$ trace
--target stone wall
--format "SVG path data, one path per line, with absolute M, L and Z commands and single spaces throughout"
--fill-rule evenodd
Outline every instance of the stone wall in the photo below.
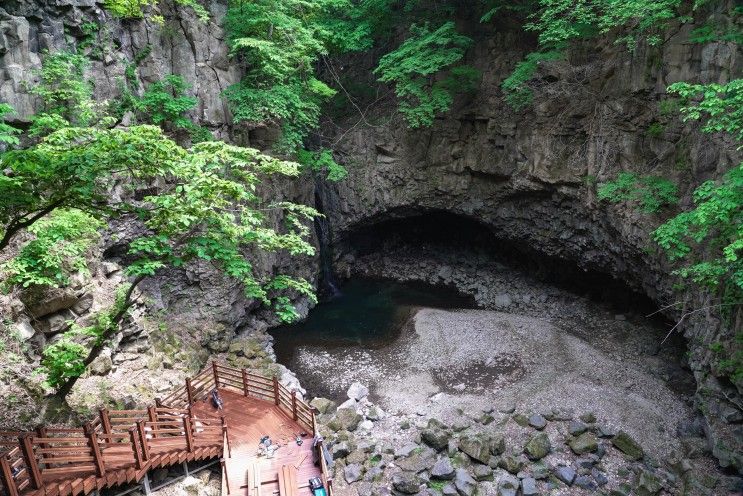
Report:
M 672 26 L 662 47 L 641 47 L 634 53 L 604 40 L 571 49 L 564 60 L 543 63 L 536 76 L 534 106 L 516 113 L 504 102 L 500 84 L 535 41 L 509 27 L 506 19 L 487 28 L 464 20 L 459 26 L 477 40 L 466 61 L 482 71 L 482 83 L 476 95 L 459 97 L 450 113 L 438 119 L 430 129 L 409 130 L 384 99 L 362 117 L 350 111 L 340 131 L 329 125 L 325 131 L 338 141 L 338 155 L 349 163 L 349 179 L 324 189 L 338 260 L 354 254 L 347 242 L 354 234 L 389 220 L 441 210 L 479 221 L 499 240 L 615 278 L 650 296 L 661 307 L 679 300 L 685 303 L 668 309 L 666 315 L 677 320 L 684 312 L 715 303 L 709 295 L 676 292 L 670 266 L 649 236 L 654 228 L 674 213 L 671 209 L 652 216 L 640 213 L 636 207 L 610 205 L 597 200 L 597 184 L 614 178 L 621 170 L 667 177 L 680 185 L 683 206 L 691 205 L 690 192 L 704 180 L 717 177 L 742 159 L 734 144 L 725 138 L 701 133 L 697 123 L 683 123 L 676 112 L 662 112 L 666 86 L 680 80 L 724 83 L 743 72 L 743 52 L 732 43 L 689 44 L 690 30 L 707 20 L 720 16 L 729 2 L 718 2 L 711 11 L 700 13 L 694 23 Z M 743 469 L 740 411 L 724 397 L 740 398 L 742 384 L 735 386 L 715 377 L 715 358 L 709 348 L 710 342 L 732 340 L 735 323 L 723 323 L 715 309 L 689 317 L 681 327 L 689 342 L 691 363 L 699 384 L 698 399 L 709 423 L 710 446 L 724 465 Z M 354 64 L 346 64 L 342 77 L 365 80 Z

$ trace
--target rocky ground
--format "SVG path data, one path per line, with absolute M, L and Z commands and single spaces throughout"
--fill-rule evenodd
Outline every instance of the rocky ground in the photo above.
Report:
M 730 494 L 740 490 L 741 479 L 718 474 L 706 453 L 705 442 L 691 422 L 678 432 L 683 449 L 666 458 L 657 458 L 649 452 L 646 439 L 634 436 L 590 412 L 580 413 L 569 409 L 516 410 L 512 407 L 500 408 L 464 409 L 451 405 L 450 414 L 444 417 L 421 411 L 417 414 L 388 413 L 368 400 L 366 388 L 357 382 L 348 391 L 349 400 L 338 407 L 331 400 L 315 399 L 312 404 L 325 413 L 320 417 L 327 439 L 332 441 L 330 451 L 335 461 L 336 494 L 341 496 L 390 495 L 458 495 L 531 496 L 539 494 L 566 495 L 598 494 L 616 496 L 641 495 L 717 495 Z
M 310 346 L 299 348 L 293 368 L 308 388 L 319 381 L 335 384 L 334 399 L 343 399 L 345 387 L 353 387 L 338 413 L 322 416 L 332 447 L 341 494 L 479 494 L 602 494 L 725 494 L 743 490 L 740 480 L 717 471 L 693 406 L 694 379 L 682 366 L 684 343 L 679 339 L 657 348 L 667 329 L 639 315 L 625 313 L 535 280 L 484 256 L 480 258 L 439 251 L 430 259 L 404 249 L 345 261 L 349 274 L 449 285 L 474 296 L 480 310 L 418 309 L 396 341 L 382 348 L 345 347 L 321 349 Z M 331 401 L 321 400 L 314 402 L 322 410 L 335 408 Z M 371 392 L 359 398 L 358 390 L 366 390 L 354 381 L 366 384 Z M 546 452 L 541 457 L 529 452 L 536 445 Z

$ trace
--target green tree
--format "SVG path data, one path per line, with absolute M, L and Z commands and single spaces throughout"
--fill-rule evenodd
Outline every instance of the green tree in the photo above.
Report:
M 479 72 L 468 66 L 451 67 L 463 58 L 466 50 L 473 43 L 470 38 L 458 33 L 453 22 L 449 21 L 432 31 L 427 24 L 410 26 L 410 37 L 405 40 L 401 46 L 381 58 L 378 66 L 374 72 L 379 75 L 381 81 L 395 84 L 395 92 L 400 101 L 399 108 L 409 125 L 414 128 L 431 125 L 436 115 L 450 109 L 455 92 L 473 91 L 479 81 Z M 440 74 L 443 69 L 450 69 L 447 75 L 437 81 L 433 77 Z
M 6 116 L 15 113 L 13 107 L 7 104 L 0 103 L 0 145 L 10 146 L 19 145 L 18 135 L 22 132 L 20 130 L 6 123 Z
M 58 209 L 74 208 L 96 216 L 125 212 L 128 208 L 126 202 L 111 195 L 112 186 L 120 182 L 132 187 L 168 173 L 185 152 L 169 141 L 163 140 L 161 130 L 151 126 L 136 126 L 126 129 L 64 128 L 52 133 L 30 148 L 8 151 L 0 156 L 2 171 L 0 175 L 0 250 L 4 250 L 17 234 Z
M 696 189 L 693 195 L 695 206 L 690 210 L 680 213 L 659 227 L 654 233 L 655 240 L 666 252 L 671 260 L 686 264 L 677 271 L 679 275 L 720 293 L 728 303 L 740 303 L 743 299 L 743 189 L 743 164 L 738 164 L 718 180 L 706 181 Z M 704 120 L 703 131 L 710 133 L 727 133 L 743 142 L 743 80 L 734 80 L 725 85 L 676 83 L 669 87 L 669 91 L 682 97 L 681 111 L 685 120 Z

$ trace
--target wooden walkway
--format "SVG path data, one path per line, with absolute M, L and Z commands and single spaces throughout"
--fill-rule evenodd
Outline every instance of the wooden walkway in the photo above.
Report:
M 320 465 L 314 466 L 312 441 L 316 430 L 314 414 L 310 407 L 273 379 L 214 363 L 210 368 L 186 382 L 185 386 L 145 410 L 101 410 L 98 417 L 81 428 L 51 429 L 40 427 L 34 432 L 0 432 L 0 496 L 76 496 L 144 481 L 146 490 L 149 470 L 195 461 L 219 458 L 223 468 L 223 495 L 270 496 L 308 495 L 307 482 L 310 477 L 321 477 L 332 496 L 332 485 L 324 460 L 320 455 Z M 272 459 L 257 456 L 258 442 L 267 434 L 279 448 Z M 224 402 L 224 410 L 218 411 L 208 400 L 210 392 L 217 387 Z M 294 437 L 305 432 L 302 445 L 298 446 Z M 318 454 L 323 450 L 321 442 L 314 448 Z
M 311 495 L 307 481 L 312 477 L 323 477 L 320 467 L 314 465 L 312 443 L 314 434 L 301 426 L 288 416 L 284 410 L 272 403 L 245 397 L 241 394 L 221 388 L 220 393 L 224 401 L 224 410 L 219 413 L 225 415 L 226 423 L 230 426 L 229 435 L 231 450 L 230 456 L 225 456 L 225 469 L 228 477 L 223 477 L 223 494 L 235 496 L 287 494 L 288 488 L 281 492 L 279 483 L 283 476 L 283 472 L 287 470 L 293 473 L 295 495 L 307 496 Z M 261 438 L 268 435 L 273 443 L 279 447 L 271 458 L 258 455 L 258 448 Z M 210 404 L 204 403 L 193 408 L 195 413 L 211 414 L 216 411 Z M 301 445 L 296 444 L 296 436 L 304 432 L 304 438 L 300 435 Z

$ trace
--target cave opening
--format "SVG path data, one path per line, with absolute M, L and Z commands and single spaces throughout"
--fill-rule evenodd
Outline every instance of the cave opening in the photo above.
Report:
M 574 261 L 548 255 L 524 243 L 514 241 L 505 234 L 474 218 L 440 210 L 416 210 L 398 212 L 357 225 L 347 231 L 338 244 L 339 252 L 353 254 L 358 257 L 364 257 L 375 253 L 384 254 L 402 250 L 412 253 L 420 253 L 421 258 L 443 251 L 454 251 L 464 257 L 493 261 L 517 270 L 533 280 L 552 285 L 560 289 L 586 297 L 595 302 L 606 305 L 618 313 L 630 312 L 643 315 L 654 313 L 658 307 L 652 299 L 623 281 L 603 271 L 583 268 Z

